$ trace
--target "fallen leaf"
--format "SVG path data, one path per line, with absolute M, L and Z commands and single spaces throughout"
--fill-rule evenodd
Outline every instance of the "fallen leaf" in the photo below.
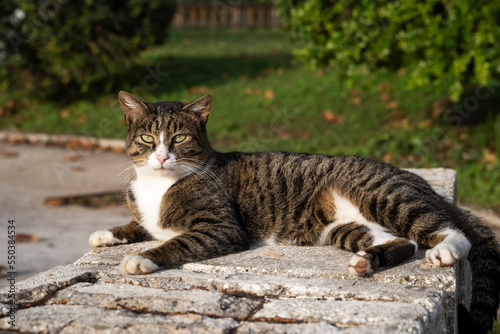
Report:
M 45 206 L 52 207 L 65 205 L 67 202 L 67 200 L 63 198 L 47 198 L 44 203 Z
M 402 120 L 406 118 L 406 114 L 403 112 L 396 112 L 391 115 L 391 119 L 394 120 Z
M 441 101 L 436 101 L 433 103 L 432 110 L 432 116 L 433 118 L 437 118 L 442 114 L 444 113 L 446 104 Z
M 35 236 L 35 235 L 23 233 L 17 233 L 15 237 L 15 242 L 23 243 L 24 242 L 31 242 L 35 243 L 38 242 L 38 237 Z
M 18 152 L 12 151 L 2 151 L 1 154 L 3 157 L 8 158 L 15 158 L 19 156 Z
M 386 108 L 389 109 L 394 109 L 398 107 L 398 102 L 396 101 L 391 101 L 387 103 Z
M 66 155 L 65 160 L 69 162 L 75 162 L 79 160 L 80 159 L 80 155 L 79 155 L 75 153 L 71 153 Z
M 59 301 L 61 305 L 62 303 L 64 305 L 68 303 L 68 300 L 64 299 L 62 299 Z
M 432 125 L 432 121 L 430 120 L 424 120 L 426 121 L 421 121 L 423 122 L 419 123 L 419 128 L 427 128 L 431 126 Z
M 360 97 L 354 97 L 351 99 L 351 103 L 357 105 L 361 104 L 362 100 Z
M 352 97 L 358 97 L 362 95 L 362 91 L 360 89 L 354 88 L 350 90 L 349 93 Z
M 70 110 L 65 109 L 63 110 L 61 110 L 60 113 L 60 117 L 63 118 L 68 118 L 70 114 L 69 111 Z
M 250 95 L 258 95 L 260 92 L 260 90 L 252 88 L 246 88 L 245 90 L 245 94 Z
M 386 102 L 390 100 L 390 95 L 386 93 L 384 93 L 380 95 L 380 98 L 381 102 Z
M 336 124 L 340 124 L 344 122 L 344 118 L 342 115 L 336 114 L 329 110 L 325 110 L 322 114 L 323 119 L 327 122 Z
M 84 114 L 85 115 L 80 115 L 77 119 L 77 121 L 76 119 L 78 125 L 80 125 L 87 121 L 88 120 L 88 116 Z
M 390 162 L 393 156 L 393 153 L 390 152 L 386 153 L 383 157 L 383 161 L 387 163 L 391 163 Z
M 264 94 L 264 96 L 268 99 L 273 99 L 274 97 L 274 92 L 271 90 L 266 90 Z
M 488 162 L 495 162 L 497 158 L 496 154 L 490 151 L 485 151 L 484 158 L 485 161 Z
M 208 93 L 209 89 L 207 86 L 195 86 L 188 89 L 188 94 L 193 95 L 198 95 Z
M 240 76 L 239 80 L 242 82 L 248 82 L 249 80 L 249 79 L 248 75 L 244 75 Z
M 391 84 L 388 82 L 382 82 L 377 85 L 377 89 L 381 92 L 388 92 L 391 88 Z

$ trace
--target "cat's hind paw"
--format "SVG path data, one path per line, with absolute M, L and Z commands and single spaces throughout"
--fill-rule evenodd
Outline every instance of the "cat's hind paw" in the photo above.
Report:
M 373 255 L 365 252 L 366 251 L 359 251 L 350 259 L 348 269 L 349 273 L 356 276 L 362 276 L 371 274 L 377 269 L 376 266 Z
M 121 240 L 114 237 L 112 232 L 108 230 L 100 230 L 102 231 L 97 231 L 91 234 L 89 238 L 89 242 L 90 246 L 94 247 L 107 246 L 111 246 L 116 244 L 120 244 L 127 243 L 127 242 L 126 238 Z
M 445 266 L 449 267 L 452 266 L 460 260 L 459 251 L 452 246 L 447 244 L 439 244 L 433 248 L 426 251 L 426 258 L 427 262 L 431 263 L 437 266 L 441 266 L 441 267 Z
M 120 268 L 123 274 L 148 274 L 161 268 L 150 260 L 136 255 L 129 255 L 124 258 L 121 263 Z

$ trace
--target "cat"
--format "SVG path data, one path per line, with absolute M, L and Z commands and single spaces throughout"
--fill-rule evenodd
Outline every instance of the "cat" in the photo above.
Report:
M 143 102 L 123 90 L 118 97 L 128 125 L 126 151 L 134 166 L 135 172 L 126 195 L 132 221 L 127 225 L 94 232 L 89 239 L 90 246 L 96 247 L 155 240 L 165 241 L 159 247 L 125 257 L 120 266 L 123 274 L 146 274 L 160 269 L 243 251 L 256 244 L 279 244 L 304 246 L 333 245 L 355 253 L 346 267 L 350 274 L 358 276 L 368 275 L 383 267 L 396 265 L 412 257 L 420 246 L 428 248 L 425 259 L 438 266 L 451 266 L 461 259 L 469 257 L 472 273 L 472 299 L 469 311 L 460 305 L 458 319 L 461 332 L 485 333 L 491 327 L 499 305 L 500 277 L 500 255 L 499 246 L 489 228 L 481 224 L 478 218 L 444 200 L 419 176 L 385 163 L 354 156 L 328 156 L 315 154 L 279 152 L 257 153 L 219 153 L 212 148 L 207 136 L 206 127 L 212 103 L 211 95 L 207 95 L 191 103 L 169 101 L 156 103 Z

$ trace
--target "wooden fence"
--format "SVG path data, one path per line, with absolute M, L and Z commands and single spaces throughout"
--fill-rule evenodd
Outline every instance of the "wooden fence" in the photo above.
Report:
M 271 3 L 264 3 L 259 0 L 195 0 L 191 1 L 177 1 L 177 9 L 172 22 L 172 27 L 231 27 L 235 28 L 246 27 L 262 27 L 271 28 L 280 26 L 280 22 L 273 4 Z

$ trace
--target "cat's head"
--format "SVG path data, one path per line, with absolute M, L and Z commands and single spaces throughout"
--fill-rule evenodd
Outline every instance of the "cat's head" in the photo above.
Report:
M 213 151 L 208 140 L 205 126 L 208 119 L 212 101 L 211 95 L 207 95 L 193 102 L 189 103 L 171 101 L 154 103 L 143 102 L 127 92 L 121 91 L 119 95 L 119 100 L 128 124 L 128 132 L 126 140 L 126 151 L 136 168 L 146 172 L 151 172 L 163 176 L 180 176 L 193 172 L 196 166 L 201 166 L 208 158 Z

